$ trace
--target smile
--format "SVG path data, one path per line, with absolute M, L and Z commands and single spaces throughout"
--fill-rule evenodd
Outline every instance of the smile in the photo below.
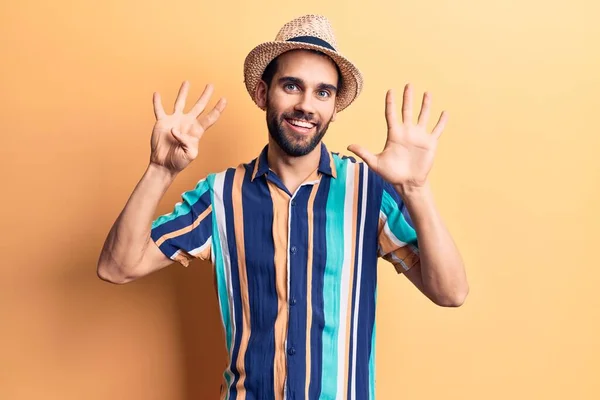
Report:
M 284 119 L 288 126 L 289 126 L 295 131 L 299 133 L 307 133 L 315 127 L 315 125 L 316 124 L 305 121 L 294 119 Z

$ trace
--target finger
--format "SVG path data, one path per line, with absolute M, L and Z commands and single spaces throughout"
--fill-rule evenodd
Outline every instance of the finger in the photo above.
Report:
M 199 140 L 192 135 L 187 133 L 182 133 L 179 129 L 174 127 L 170 130 L 172 135 L 186 152 L 189 150 L 194 148 L 195 145 L 196 147 Z
M 166 117 L 166 114 L 162 105 L 162 100 L 160 95 L 158 92 L 154 92 L 153 95 L 153 107 L 155 116 L 157 120 Z
M 183 113 L 187 96 L 189 89 L 189 83 L 186 79 L 182 84 L 178 93 L 178 95 L 175 102 L 174 108 L 174 112 L 179 112 Z
M 203 112 L 205 107 L 213 93 L 214 89 L 213 84 L 207 84 L 202 94 L 192 108 L 189 113 L 197 117 Z
M 220 117 L 225 108 L 227 103 L 225 98 L 221 98 L 210 112 L 203 116 L 203 117 L 198 120 L 205 131 L 212 126 Z
M 432 134 L 436 139 L 440 139 L 439 138 L 443 132 L 447 123 L 448 117 L 448 113 L 444 110 L 441 114 L 439 119 L 437 123 L 432 132 Z
M 426 126 L 429 118 L 430 111 L 431 95 L 427 92 L 425 92 L 423 96 L 422 104 L 420 112 L 418 118 L 418 125 L 422 126 Z
M 412 124 L 412 88 L 410 84 L 406 84 L 404 91 L 403 98 L 402 111 L 402 115 L 403 123 L 408 124 Z
M 362 146 L 354 144 L 347 147 L 347 149 L 355 154 L 365 161 L 366 164 L 373 170 L 377 173 L 377 157 L 372 153 Z
M 392 129 L 397 123 L 397 115 L 395 102 L 394 91 L 390 89 L 386 95 L 385 114 L 388 130 L 388 131 Z

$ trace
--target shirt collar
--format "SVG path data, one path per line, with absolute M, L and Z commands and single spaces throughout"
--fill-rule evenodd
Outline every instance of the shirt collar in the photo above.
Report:
M 321 143 L 321 154 L 318 168 L 318 172 L 336 178 L 337 176 L 333 155 L 328 151 L 324 143 Z M 252 181 L 256 178 L 266 174 L 269 170 L 268 159 L 267 155 L 268 149 L 268 144 L 263 149 L 258 158 L 256 158 L 253 172 L 251 180 Z

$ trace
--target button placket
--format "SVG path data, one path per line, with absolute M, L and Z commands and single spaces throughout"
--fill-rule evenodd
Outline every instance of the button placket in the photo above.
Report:
M 298 383 L 292 380 L 300 369 L 304 368 L 302 357 L 295 357 L 299 354 L 296 345 L 303 346 L 303 342 L 300 338 L 298 328 L 306 322 L 298 320 L 300 313 L 303 309 L 304 305 L 300 306 L 299 301 L 303 301 L 303 288 L 294 286 L 294 282 L 301 278 L 295 277 L 301 269 L 298 263 L 304 260 L 305 244 L 301 236 L 297 231 L 302 222 L 299 219 L 303 218 L 305 213 L 304 207 L 306 203 L 306 192 L 302 191 L 303 186 L 309 186 L 303 183 L 292 196 L 288 204 L 288 251 L 287 256 L 288 260 L 288 318 L 287 341 L 286 356 L 288 359 L 287 365 L 288 369 L 288 390 L 288 399 L 293 400 L 295 396 L 294 391 Z M 299 201 L 294 198 L 301 193 Z

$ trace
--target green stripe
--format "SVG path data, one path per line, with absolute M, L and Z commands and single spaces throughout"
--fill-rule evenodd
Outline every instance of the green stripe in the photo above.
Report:
M 404 217 L 404 216 L 400 211 L 397 204 L 391 195 L 384 190 L 381 207 L 382 212 L 387 216 L 387 224 L 393 234 L 401 241 L 407 243 L 416 244 L 417 240 L 416 232 L 409 224 Z
M 231 356 L 232 336 L 229 302 L 229 294 L 227 288 L 225 274 L 226 274 L 218 227 L 218 216 L 213 206 L 212 217 L 212 247 L 216 279 L 217 283 L 218 299 L 225 332 L 226 345 L 229 356 Z M 210 188 L 214 188 L 215 174 L 210 174 L 207 178 L 208 184 Z M 225 374 L 227 385 L 227 399 L 229 396 L 229 389 L 231 377 L 227 374 Z M 214 190 L 211 190 L 211 204 L 214 204 Z
M 371 343 L 371 352 L 369 360 L 369 400 L 375 400 L 375 372 L 376 374 L 375 365 L 376 341 L 376 323 L 374 320 L 373 329 Z M 375 294 L 374 298 L 377 299 L 377 287 L 375 290 Z
M 153 229 L 165 223 L 175 219 L 190 212 L 191 208 L 200 198 L 203 195 L 210 189 L 207 181 L 204 179 L 199 181 L 195 188 L 182 194 L 182 199 L 185 201 L 175 204 L 174 211 L 169 214 L 163 215 L 156 219 L 152 224 L 152 229 Z
M 328 289 L 324 291 L 324 313 L 325 325 L 323 333 L 323 341 L 321 399 L 337 398 L 337 382 L 338 346 L 337 339 L 339 327 L 339 300 L 342 267 L 344 256 L 344 210 L 346 187 L 346 172 L 349 160 L 342 160 L 334 154 L 334 160 L 337 174 L 337 178 L 332 178 L 327 200 L 326 211 L 327 218 L 326 223 L 326 232 L 327 254 L 323 287 Z

